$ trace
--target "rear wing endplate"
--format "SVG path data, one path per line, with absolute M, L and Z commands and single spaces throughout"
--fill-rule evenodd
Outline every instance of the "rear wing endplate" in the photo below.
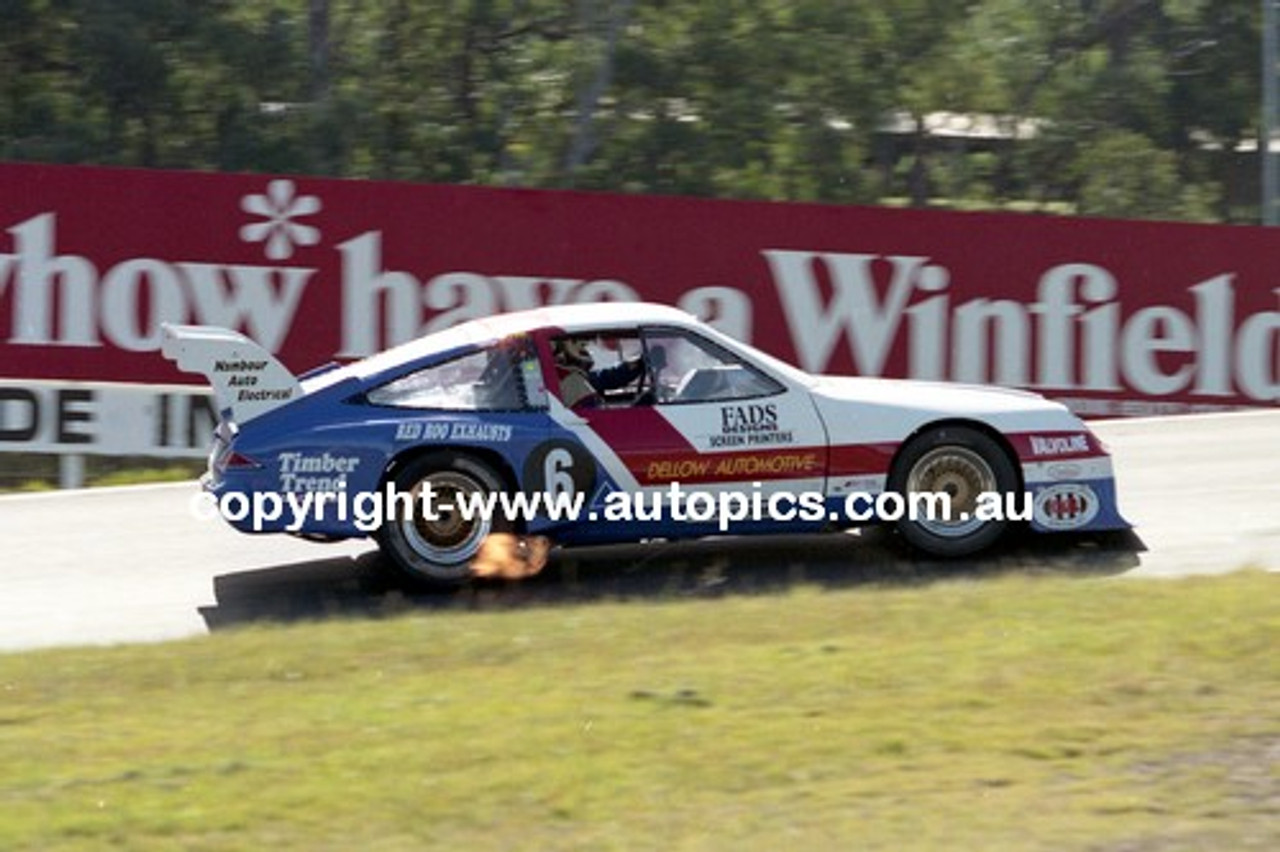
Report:
M 267 350 L 238 332 L 213 326 L 192 326 L 164 324 L 161 352 L 166 359 L 175 362 L 180 370 L 205 375 L 212 387 L 220 417 L 236 423 L 247 422 L 300 396 L 302 392 L 297 378 Z

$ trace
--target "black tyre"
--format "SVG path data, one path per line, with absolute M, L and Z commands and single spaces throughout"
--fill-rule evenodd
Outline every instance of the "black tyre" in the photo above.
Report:
M 896 522 L 897 529 L 912 547 L 932 556 L 951 558 L 966 556 L 988 548 L 1001 537 L 1008 525 L 1005 519 L 983 519 L 975 513 L 982 493 L 998 493 L 1003 508 L 1006 495 L 1017 490 L 1019 477 L 1007 453 L 993 438 L 974 428 L 962 426 L 941 426 L 925 432 L 910 441 L 896 461 L 888 482 L 888 489 L 903 496 L 910 506 L 912 493 L 945 493 L 951 498 L 950 519 L 905 516 Z
M 458 507 L 465 501 L 482 500 L 507 488 L 503 478 L 487 464 L 470 456 L 439 452 L 418 457 L 402 467 L 392 478 L 398 493 L 412 496 L 412 509 L 408 511 L 394 500 L 377 535 L 377 541 L 384 555 L 401 579 L 420 587 L 448 588 L 460 585 L 471 578 L 471 564 L 487 537 L 494 532 L 514 532 L 515 525 L 498 508 L 491 516 L 461 511 Z M 424 514 L 420 496 L 429 487 L 432 498 L 432 513 Z

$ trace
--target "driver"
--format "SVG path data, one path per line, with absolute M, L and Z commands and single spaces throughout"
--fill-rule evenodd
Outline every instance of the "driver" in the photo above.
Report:
M 552 346 L 559 379 L 561 399 L 567 407 L 593 407 L 601 403 L 601 396 L 604 392 L 624 387 L 638 380 L 645 372 L 645 364 L 642 356 L 609 368 L 596 369 L 588 348 L 587 340 L 582 338 L 563 338 L 552 342 Z

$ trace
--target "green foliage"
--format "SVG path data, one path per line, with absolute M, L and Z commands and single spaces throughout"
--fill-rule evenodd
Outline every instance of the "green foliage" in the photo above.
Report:
M 23 160 L 301 173 L 441 182 L 540 186 L 875 204 L 903 196 L 914 204 L 1053 207 L 1112 216 L 1239 220 L 1256 214 L 1256 205 L 1240 199 L 1237 146 L 1257 135 L 1259 12 L 1256 0 L 787 0 L 387 0 L 373 4 L 348 0 L 0 0 L 0 157 Z M 944 114 L 976 118 L 983 132 L 939 136 L 926 126 Z M 1112 164 L 1139 166 L 1112 186 Z
M 1109 131 L 1102 134 L 1075 159 L 1079 174 L 1079 213 L 1118 218 L 1157 218 L 1170 215 L 1191 220 L 1211 219 L 1211 190 L 1192 185 L 1184 185 L 1178 173 L 1176 158 L 1171 152 L 1158 149 L 1148 138 L 1132 131 Z

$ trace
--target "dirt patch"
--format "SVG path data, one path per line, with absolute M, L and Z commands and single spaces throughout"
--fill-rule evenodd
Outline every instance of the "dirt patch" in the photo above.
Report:
M 1196 803 L 1186 813 L 1174 808 L 1160 809 L 1181 826 L 1180 830 L 1151 834 L 1097 847 L 1098 852 L 1162 852 L 1197 849 L 1268 850 L 1280 849 L 1280 734 L 1242 738 L 1219 748 L 1172 755 L 1163 760 L 1138 762 L 1130 770 L 1153 791 L 1192 790 L 1188 798 Z

